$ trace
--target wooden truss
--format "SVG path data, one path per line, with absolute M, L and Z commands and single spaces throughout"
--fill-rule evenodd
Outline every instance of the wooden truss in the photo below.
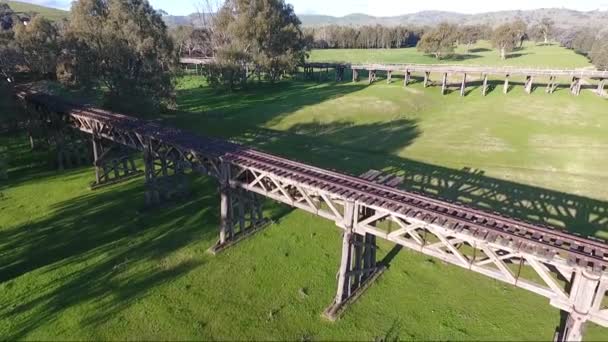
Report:
M 552 306 L 571 313 L 570 328 L 564 330 L 564 340 L 578 340 L 582 333 L 582 323 L 589 321 L 608 327 L 608 308 L 602 307 L 608 286 L 607 275 L 599 276 L 589 270 L 582 269 L 569 259 L 548 250 L 530 249 L 522 245 L 515 245 L 491 236 L 491 232 L 480 231 L 474 234 L 457 226 L 447 227 L 426 222 L 422 217 L 412 217 L 372 204 L 357 201 L 350 202 L 333 193 L 250 167 L 231 165 L 230 186 L 247 190 L 331 220 L 345 231 L 338 289 L 335 301 L 325 314 L 332 319 L 340 313 L 342 306 L 361 286 L 351 284 L 365 284 L 377 270 L 374 266 L 361 261 L 357 255 L 363 255 L 355 249 L 362 241 L 369 242 L 371 237 L 378 237 L 455 265 L 527 290 L 548 298 Z M 370 241 L 362 250 L 374 250 Z M 353 280 L 352 275 L 361 276 L 358 280 Z

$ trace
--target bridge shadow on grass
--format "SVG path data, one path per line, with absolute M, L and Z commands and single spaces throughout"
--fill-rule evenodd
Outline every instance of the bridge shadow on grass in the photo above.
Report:
M 0 310 L 0 321 L 11 323 L 10 335 L 2 337 L 8 340 L 25 338 L 29 332 L 42 325 L 52 324 L 63 311 L 80 304 L 88 306 L 87 313 L 82 317 L 78 317 L 80 326 L 96 326 L 109 319 L 118 317 L 118 313 L 147 295 L 151 289 L 173 281 L 206 264 L 210 260 L 203 251 L 214 243 L 218 233 L 219 217 L 219 199 L 216 182 L 209 178 L 196 177 L 193 181 L 194 195 L 187 200 L 170 206 L 143 212 L 143 184 L 139 180 L 84 195 L 53 205 L 46 216 L 37 221 L 0 230 L 0 286 L 6 298 Z M 276 221 L 290 210 L 277 205 L 267 206 L 267 214 Z M 38 172 L 31 172 L 31 176 L 38 176 Z M 28 282 L 28 277 L 36 279 Z
M 384 123 L 365 125 L 341 124 L 305 124 L 296 126 L 287 132 L 259 128 L 252 129 L 241 136 L 240 140 L 244 143 L 323 167 L 337 169 L 343 172 L 358 175 L 370 169 L 382 170 L 386 173 L 402 176 L 406 179 L 401 188 L 451 202 L 457 202 L 472 207 L 482 209 L 540 225 L 547 225 L 566 230 L 586 236 L 608 239 L 608 202 L 486 176 L 484 171 L 467 168 L 457 170 L 405 158 L 389 155 L 393 152 L 410 144 L 420 132 L 413 122 L 397 121 L 392 127 L 390 123 Z M 383 141 L 381 137 L 387 134 L 387 127 L 391 127 L 387 138 Z M 395 135 L 390 137 L 391 132 Z
M 258 125 L 272 120 L 276 120 L 301 108 L 341 97 L 366 88 L 365 84 L 329 83 L 297 82 L 282 82 L 275 84 L 264 84 L 247 90 L 230 93 L 217 91 L 207 87 L 179 91 L 179 111 L 171 118 L 172 122 L 183 123 L 195 117 L 206 116 L 210 118 L 221 118 L 225 125 Z M 264 110 L 259 112 L 258 107 L 264 105 Z

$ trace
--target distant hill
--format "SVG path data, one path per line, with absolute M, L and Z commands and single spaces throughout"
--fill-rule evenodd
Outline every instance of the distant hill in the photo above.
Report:
M 558 27 L 576 27 L 589 25 L 602 26 L 608 26 L 608 11 L 596 11 L 584 12 L 566 9 L 552 8 L 520 11 L 504 11 L 475 14 L 464 14 L 452 12 L 434 11 L 426 11 L 390 17 L 375 17 L 362 14 L 354 14 L 341 17 L 314 15 L 298 15 L 304 26 L 318 26 L 335 24 L 340 25 L 360 26 L 365 25 L 384 25 L 388 26 L 401 25 L 433 26 L 443 21 L 459 24 L 487 24 L 494 26 L 519 18 L 529 23 L 537 22 L 546 17 L 553 19 Z
M 0 0 L 0 2 L 6 3 L 10 6 L 13 11 L 17 12 L 36 13 L 43 16 L 48 19 L 54 21 L 61 20 L 68 17 L 69 12 L 57 9 L 41 6 L 33 4 L 15 1 L 10 1 Z
M 376 17 L 363 14 L 352 14 L 342 17 L 336 17 L 324 15 L 314 15 L 302 14 L 298 15 L 304 26 L 344 25 L 348 26 L 379 25 L 391 26 L 400 25 L 433 26 L 444 21 L 460 24 L 487 24 L 494 26 L 520 18 L 529 23 L 535 23 L 546 17 L 553 19 L 557 26 L 562 28 L 592 25 L 599 27 L 608 27 L 608 11 L 592 11 L 586 12 L 557 8 L 547 8 L 534 10 L 518 11 L 505 11 L 476 14 L 464 14 L 452 12 L 436 11 L 426 11 L 390 17 Z M 188 16 L 164 16 L 165 20 L 169 26 L 182 25 L 198 25 L 196 15 Z

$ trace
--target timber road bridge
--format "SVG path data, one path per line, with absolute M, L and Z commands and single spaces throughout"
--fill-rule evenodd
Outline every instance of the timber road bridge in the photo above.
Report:
M 189 171 L 213 177 L 219 181 L 221 219 L 218 243 L 209 250 L 217 253 L 259 230 L 268 222 L 263 216 L 262 204 L 265 197 L 331 220 L 344 231 L 337 289 L 335 300 L 324 313 L 328 319 L 336 319 L 348 304 L 358 297 L 385 269 L 385 265 L 376 259 L 376 240 L 380 238 L 483 275 L 531 291 L 548 299 L 550 304 L 568 314 L 568 319 L 556 336 L 560 340 L 574 341 L 582 339 L 584 324 L 589 321 L 608 328 L 608 310 L 605 299 L 608 288 L 608 245 L 603 241 L 579 236 L 545 226 L 534 225 L 490 212 L 474 209 L 461 204 L 447 202 L 395 188 L 402 180 L 371 171 L 356 177 L 307 165 L 223 140 L 200 136 L 152 122 L 66 101 L 55 96 L 22 89 L 17 94 L 30 117 L 46 128 L 57 147 L 60 165 L 77 160 L 74 148 L 91 139 L 96 173 L 96 186 L 117 182 L 137 174 L 126 150 L 144 152 L 146 204 L 153 205 L 176 196 L 184 189 L 183 175 Z

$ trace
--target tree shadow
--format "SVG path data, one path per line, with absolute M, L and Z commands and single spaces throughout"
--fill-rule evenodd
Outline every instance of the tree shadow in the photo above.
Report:
M 543 226 L 549 226 L 588 236 L 592 236 L 605 239 L 608 234 L 608 202 L 486 176 L 484 171 L 468 168 L 458 170 L 391 155 L 390 154 L 410 144 L 421 132 L 415 123 L 403 121 L 394 126 L 403 125 L 401 129 L 392 128 L 388 131 L 395 132 L 395 137 L 385 139 L 385 146 L 372 134 L 368 140 L 361 137 L 362 131 L 373 132 L 379 136 L 385 135 L 390 123 L 378 123 L 362 125 L 342 124 L 338 130 L 335 123 L 326 125 L 318 123 L 311 125 L 296 126 L 287 132 L 259 128 L 255 128 L 236 138 L 241 142 L 288 157 L 301 158 L 303 162 L 352 174 L 358 175 L 370 169 L 382 170 L 386 173 L 404 177 L 405 181 L 401 188 L 405 190 L 423 194 L 449 202 L 457 202 L 471 207 L 496 213 Z M 300 127 L 314 127 L 309 130 Z
M 463 61 L 468 60 L 481 58 L 482 56 L 470 53 L 467 53 L 463 54 L 456 54 L 448 56 L 444 58 L 442 58 L 442 60 L 449 61 Z
M 0 284 L 5 290 L 14 288 L 14 295 L 8 296 L 0 309 L 0 321 L 11 322 L 10 335 L 2 337 L 11 340 L 21 339 L 38 326 L 52 322 L 65 310 L 81 303 L 93 303 L 93 308 L 79 324 L 96 326 L 147 295 L 150 290 L 167 282 L 171 282 L 206 264 L 208 258 L 196 252 L 183 254 L 187 248 L 203 241 L 211 246 L 216 237 L 219 224 L 219 199 L 216 182 L 208 177 L 197 177 L 192 180 L 197 195 L 168 207 L 143 212 L 143 180 L 138 180 L 90 193 L 51 205 L 48 215 L 41 215 L 39 220 L 0 229 Z M 275 221 L 292 210 L 281 205 L 266 205 L 266 214 Z M 24 289 L 17 289 L 16 279 L 23 276 L 36 277 L 36 281 Z M 23 178 L 40 176 L 39 170 L 23 168 Z M 75 173 L 89 172 L 93 175 L 92 168 Z M 57 278 L 58 269 L 62 275 Z M 175 251 L 181 252 L 176 258 Z
M 506 59 L 510 59 L 517 58 L 527 55 L 533 54 L 534 53 L 527 52 L 524 52 L 520 53 L 510 53 L 506 55 Z
M 467 51 L 470 53 L 476 53 L 489 52 L 493 50 L 486 48 L 485 48 L 474 48 Z

